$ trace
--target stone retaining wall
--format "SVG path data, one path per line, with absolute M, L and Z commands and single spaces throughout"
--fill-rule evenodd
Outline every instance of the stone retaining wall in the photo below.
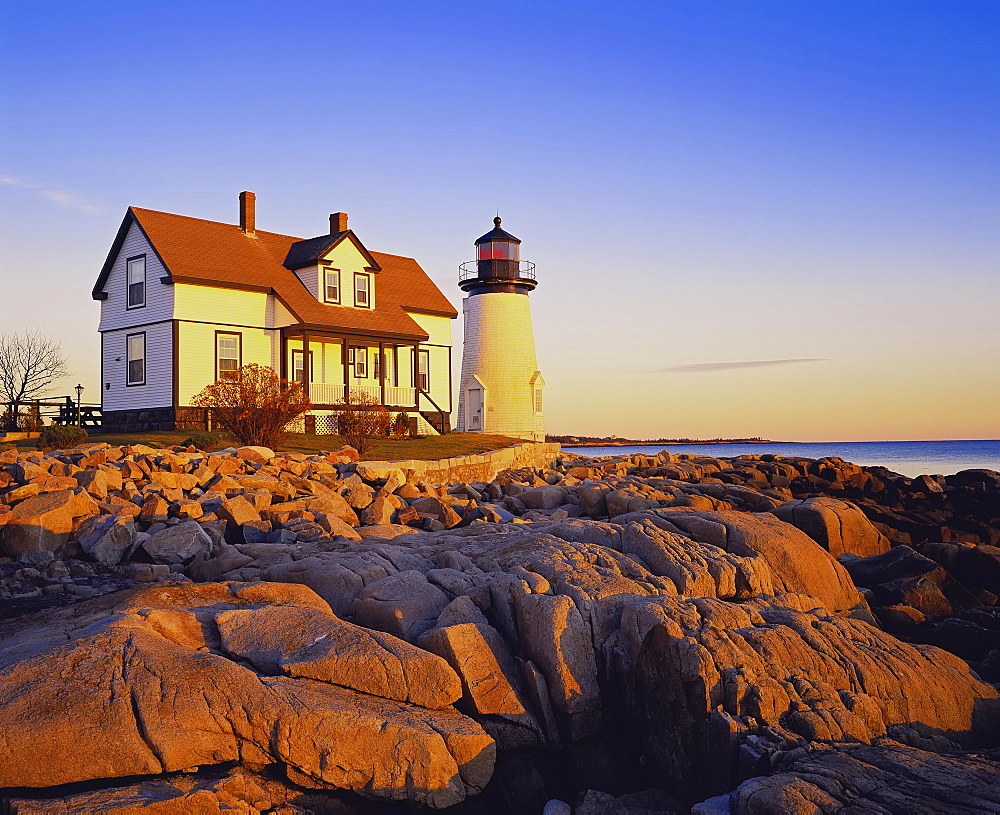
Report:
M 369 465 L 399 468 L 411 480 L 429 483 L 445 483 L 478 481 L 490 481 L 502 470 L 528 467 L 533 468 L 547 467 L 558 458 L 562 447 L 557 443 L 538 443 L 526 442 L 494 451 L 431 461 L 413 460 L 402 460 L 386 462 L 364 462 Z

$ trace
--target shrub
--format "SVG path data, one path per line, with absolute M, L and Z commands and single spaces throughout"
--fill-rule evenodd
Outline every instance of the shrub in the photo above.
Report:
M 192 401 L 194 406 L 212 409 L 214 418 L 221 427 L 243 445 L 257 445 L 274 448 L 280 445 L 288 432 L 287 426 L 306 413 L 311 405 L 300 384 L 284 381 L 270 368 L 252 363 L 238 369 L 231 378 L 221 379 L 203 389 Z
M 31 433 L 41 431 L 44 425 L 38 405 L 31 405 L 26 412 L 19 415 L 17 423 L 20 430 Z
M 38 443 L 39 447 L 45 449 L 61 449 L 76 446 L 85 442 L 88 437 L 88 433 L 85 429 L 72 425 L 50 425 L 42 428 Z
M 339 435 L 361 455 L 371 448 L 373 440 L 387 438 L 392 417 L 389 409 L 380 404 L 377 398 L 359 390 L 354 390 L 334 409 Z
M 217 433 L 207 432 L 193 432 L 190 437 L 181 443 L 185 446 L 192 446 L 199 450 L 207 452 L 218 447 L 222 442 L 221 435 Z
M 398 438 L 406 438 L 409 434 L 409 419 L 408 414 L 404 412 L 400 412 L 394 417 L 391 427 L 391 436 Z
M 0 427 L 15 432 L 37 432 L 41 430 L 44 424 L 37 406 L 31 406 L 22 412 L 22 406 L 17 406 L 16 410 L 8 407 L 0 417 Z

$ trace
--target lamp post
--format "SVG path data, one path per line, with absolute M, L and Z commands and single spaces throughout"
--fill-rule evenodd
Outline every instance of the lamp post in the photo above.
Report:
M 77 422 L 77 426 L 81 428 L 81 397 L 84 386 L 78 384 L 75 388 L 77 396 L 76 404 Z

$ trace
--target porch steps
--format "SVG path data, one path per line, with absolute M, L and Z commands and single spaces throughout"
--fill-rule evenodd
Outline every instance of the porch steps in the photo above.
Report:
M 429 416 L 422 413 L 417 413 L 415 417 L 417 426 L 417 435 L 426 436 L 430 436 L 441 435 L 440 431 L 433 423 L 428 420 Z M 430 414 L 433 418 L 437 419 L 439 414 Z

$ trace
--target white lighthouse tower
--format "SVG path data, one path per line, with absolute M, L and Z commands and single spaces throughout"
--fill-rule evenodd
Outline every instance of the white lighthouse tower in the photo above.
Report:
M 543 395 L 544 382 L 537 366 L 528 294 L 536 287 L 534 264 L 519 258 L 520 240 L 500 228 L 501 218 L 495 217 L 493 230 L 476 240 L 477 260 L 461 264 L 459 285 L 467 295 L 463 303 L 464 325 L 464 344 L 456 429 L 462 432 L 497 434 L 544 442 Z

